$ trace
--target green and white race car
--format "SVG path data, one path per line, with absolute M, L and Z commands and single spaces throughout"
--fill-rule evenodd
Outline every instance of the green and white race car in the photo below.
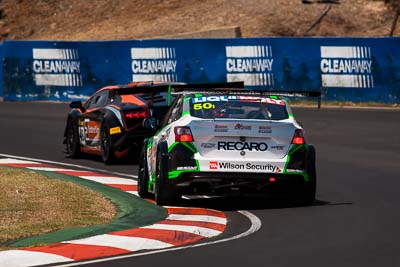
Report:
M 140 158 L 138 177 L 138 192 L 141 197 L 148 198 L 153 193 L 157 204 L 162 205 L 172 204 L 181 198 L 183 194 L 208 195 L 250 194 L 263 195 L 284 194 L 293 197 L 303 205 L 311 205 L 315 200 L 316 184 L 315 151 L 314 146 L 307 144 L 302 126 L 297 123 L 286 100 L 278 94 L 226 88 L 222 89 L 217 88 L 205 90 L 193 88 L 184 90 L 176 94 L 168 112 L 159 124 L 154 118 L 144 119 L 144 127 L 159 130 L 153 137 L 145 139 Z

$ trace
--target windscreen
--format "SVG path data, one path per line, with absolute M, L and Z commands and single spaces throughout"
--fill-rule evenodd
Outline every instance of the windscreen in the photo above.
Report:
M 244 96 L 238 95 L 207 95 L 209 96 L 192 97 L 190 103 L 190 112 L 192 116 L 207 119 L 220 118 L 243 119 L 277 120 L 287 119 L 288 115 L 285 102 L 281 100 L 265 97 Z

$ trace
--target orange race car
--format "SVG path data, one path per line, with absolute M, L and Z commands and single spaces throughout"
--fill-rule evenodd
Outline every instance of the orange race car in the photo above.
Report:
M 145 118 L 152 117 L 160 118 L 166 113 L 172 96 L 167 92 L 171 89 L 171 85 L 166 83 L 144 82 L 137 82 L 124 85 L 110 86 L 102 88 L 96 92 L 85 102 L 75 101 L 70 104 L 71 110 L 68 115 L 66 127 L 64 135 L 64 144 L 66 144 L 66 152 L 70 158 L 77 158 L 83 153 L 87 153 L 101 155 L 103 160 L 107 164 L 113 163 L 118 158 L 126 157 L 127 155 L 132 154 L 137 158 L 144 138 L 154 135 L 154 130 L 143 128 L 142 123 Z

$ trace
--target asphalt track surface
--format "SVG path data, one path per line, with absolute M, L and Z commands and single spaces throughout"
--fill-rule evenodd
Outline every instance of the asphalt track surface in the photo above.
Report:
M 316 145 L 318 178 L 317 201 L 313 207 L 297 207 L 277 201 L 258 200 L 252 199 L 206 200 L 194 201 L 189 204 L 222 210 L 232 219 L 227 235 L 246 230 L 249 224 L 238 216 L 236 210 L 249 210 L 262 220 L 262 228 L 254 234 L 238 240 L 207 246 L 92 264 L 88 266 L 175 266 L 349 266 L 400 266 L 400 214 L 399 210 L 400 202 L 400 110 L 375 110 L 332 108 L 322 107 L 321 111 L 314 108 L 294 108 L 295 117 L 306 127 L 308 142 Z M 68 108 L 67 104 L 29 103 L 0 103 L 0 153 L 70 163 L 136 175 L 137 167 L 128 161 L 115 166 L 106 166 L 96 157 L 75 160 L 67 159 L 63 153 L 62 137 Z

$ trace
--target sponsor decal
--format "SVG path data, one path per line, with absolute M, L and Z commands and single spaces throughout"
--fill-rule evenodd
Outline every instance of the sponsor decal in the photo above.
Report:
M 45 49 L 33 48 L 32 52 L 33 56 L 32 71 L 33 69 L 35 84 L 38 86 L 59 86 L 78 87 L 82 86 L 82 77 L 80 67 L 79 55 L 77 49 Z
M 215 107 L 215 105 L 207 102 L 205 103 L 197 103 L 193 104 L 193 109 L 195 110 L 199 110 L 206 109 L 206 110 L 210 109 L 214 109 Z
M 197 170 L 197 167 L 195 166 L 181 166 L 177 167 L 177 170 Z
M 119 127 L 112 127 L 114 128 L 110 128 L 110 135 L 118 134 L 121 133 L 121 128 Z
M 256 46 L 226 46 L 226 66 L 227 76 L 226 78 L 228 82 L 240 81 L 244 81 L 245 85 L 256 86 L 274 86 L 273 65 L 273 58 L 272 47 L 267 45 L 258 45 Z
M 136 82 L 141 81 L 152 81 L 152 80 L 164 82 L 177 82 L 177 64 L 176 53 L 175 48 L 167 47 L 154 47 L 152 48 L 131 48 L 131 59 L 132 81 Z
M 253 127 L 249 125 L 237 124 L 234 126 L 235 131 L 236 130 L 251 130 L 252 128 Z
M 79 138 L 82 145 L 87 145 L 87 141 L 93 141 L 99 139 L 100 133 L 100 122 L 95 121 L 91 121 L 88 119 L 83 120 L 85 121 L 80 121 L 79 124 L 78 130 L 79 134 Z
M 284 149 L 284 145 L 279 145 L 281 144 L 277 145 L 274 145 L 270 147 L 271 150 L 275 150 L 282 151 Z
M 374 82 L 372 72 L 372 59 L 371 48 L 362 46 L 320 46 L 321 54 L 321 60 L 320 64 L 322 83 L 323 87 L 334 87 L 357 88 L 374 88 Z
M 268 145 L 266 143 L 262 142 L 232 142 L 234 141 L 227 142 L 223 141 L 219 141 L 217 144 L 217 149 L 220 150 L 233 151 L 231 150 L 243 151 L 241 150 L 256 151 L 265 151 L 268 149 Z
M 224 125 L 215 125 L 214 130 L 214 132 L 228 132 L 228 126 Z
M 284 106 L 285 104 L 283 100 L 274 99 L 265 97 L 243 96 L 204 96 L 202 97 L 192 98 L 192 103 L 203 103 L 203 105 L 207 104 L 207 105 L 206 109 L 215 108 L 215 106 L 210 103 L 206 103 L 203 102 L 213 102 L 232 101 L 255 102 L 259 102 L 263 103 L 280 105 Z M 199 105 L 193 105 L 193 106 L 195 110 L 199 110 L 206 107 Z
M 202 148 L 211 149 L 215 148 L 216 144 L 214 143 L 201 143 L 201 146 Z
M 243 163 L 234 163 L 224 162 L 220 162 L 218 163 L 218 167 L 219 169 L 232 170 L 256 170 L 274 172 L 282 172 L 282 170 L 277 166 L 270 164 L 263 164 Z
M 261 133 L 272 133 L 272 128 L 269 126 L 259 126 L 258 132 Z
M 218 162 L 216 161 L 210 161 L 209 168 L 210 169 L 218 169 Z
M 98 138 L 100 133 L 100 123 L 95 121 L 87 121 L 86 124 L 87 133 L 87 137 L 90 139 Z

